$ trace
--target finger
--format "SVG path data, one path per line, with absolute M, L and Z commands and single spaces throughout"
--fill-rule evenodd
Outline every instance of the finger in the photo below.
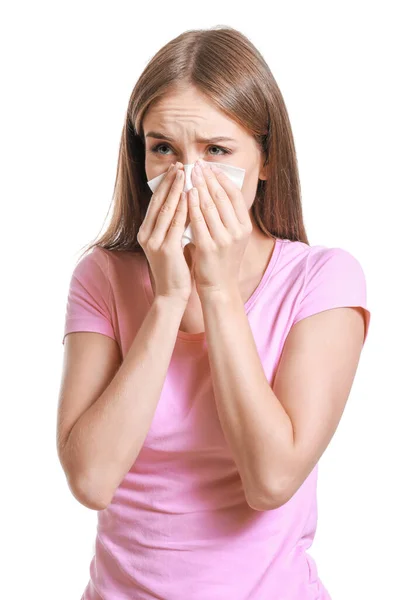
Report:
M 178 168 L 177 167 L 182 163 L 177 163 L 171 165 L 155 191 L 153 192 L 147 209 L 145 217 L 140 227 L 140 230 L 146 238 L 150 237 L 155 226 L 158 215 L 162 205 L 167 198 L 175 179 Z
M 241 191 L 227 175 L 220 169 L 214 165 L 209 164 L 209 168 L 213 171 L 218 182 L 226 193 L 230 200 L 239 222 L 245 227 L 249 226 L 250 219 L 247 207 Z
M 204 245 L 210 242 L 211 238 L 210 232 L 200 207 L 200 199 L 196 187 L 192 187 L 189 191 L 188 204 L 191 226 L 194 238 L 197 245 Z
M 159 208 L 156 221 L 150 237 L 154 242 L 161 243 L 167 234 L 169 228 L 179 201 L 181 193 L 184 187 L 184 171 L 178 168 L 173 182 L 170 188 L 168 195 L 163 203 Z
M 223 238 L 226 235 L 227 231 L 220 217 L 219 212 L 211 196 L 204 178 L 201 171 L 197 172 L 193 168 L 193 182 L 198 191 L 200 211 L 209 231 L 209 235 L 216 240 Z
M 228 231 L 232 234 L 237 233 L 240 224 L 235 210 L 231 200 L 224 188 L 221 185 L 214 172 L 207 163 L 206 161 L 202 161 L 201 164 L 203 177 L 206 183 L 210 195 L 219 213 L 220 219 Z
M 185 191 L 181 191 L 180 198 L 176 210 L 173 217 L 167 234 L 166 241 L 172 245 L 179 245 L 181 248 L 181 242 L 184 230 L 185 230 L 185 224 L 187 219 L 188 209 L 187 193 Z

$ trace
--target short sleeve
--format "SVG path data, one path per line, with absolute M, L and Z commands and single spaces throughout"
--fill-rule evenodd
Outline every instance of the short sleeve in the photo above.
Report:
M 110 309 L 111 291 L 108 276 L 108 257 L 99 247 L 95 247 L 90 253 L 81 258 L 75 267 L 71 277 L 68 293 L 64 328 L 63 345 L 67 334 L 73 332 L 97 332 L 116 339 L 112 322 Z
M 364 344 L 367 337 L 370 320 L 370 311 L 367 305 L 367 295 L 365 274 L 359 261 L 349 252 L 341 248 L 335 248 L 319 247 L 321 250 L 312 250 L 307 258 L 306 266 L 305 281 L 297 310 L 293 323 L 297 322 L 302 319 L 325 310 L 340 307 L 362 307 L 364 316 Z

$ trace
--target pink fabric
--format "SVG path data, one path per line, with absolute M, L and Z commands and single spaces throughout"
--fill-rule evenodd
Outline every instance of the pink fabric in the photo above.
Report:
M 110 505 L 99 512 L 94 556 L 90 565 L 90 578 L 82 600 L 130 600 L 194 598 L 198 600 L 329 600 L 330 596 L 317 571 L 316 563 L 308 551 L 314 539 L 317 521 L 316 491 L 318 463 L 291 499 L 278 509 L 262 512 L 251 509 L 246 502 L 240 477 L 221 428 L 213 396 L 205 334 L 179 331 L 167 376 L 151 426 L 140 454 L 118 488 Z M 260 284 L 246 303 L 245 308 L 267 379 L 272 386 L 285 339 L 293 324 L 301 319 L 330 308 L 360 305 L 364 310 L 366 335 L 369 327 L 370 313 L 366 306 L 366 287 L 364 273 L 358 260 L 346 250 L 278 239 Z M 154 299 L 144 255 L 95 248 L 76 265 L 70 283 L 64 334 L 77 331 L 99 332 L 116 340 L 124 358 Z M 136 389 L 136 402 L 145 402 Z

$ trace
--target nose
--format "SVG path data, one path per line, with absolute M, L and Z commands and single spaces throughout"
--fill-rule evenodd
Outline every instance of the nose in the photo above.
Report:
M 190 151 L 183 154 L 179 158 L 179 162 L 180 162 L 184 165 L 189 164 L 193 164 L 195 163 L 197 159 L 202 158 L 204 159 L 204 157 L 201 153 L 197 153 L 193 152 Z

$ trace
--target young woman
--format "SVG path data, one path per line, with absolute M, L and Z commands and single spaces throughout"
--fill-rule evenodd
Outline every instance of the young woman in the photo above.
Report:
M 122 134 L 111 224 L 75 267 L 69 288 L 64 335 L 65 360 L 59 401 L 57 438 L 59 457 L 73 495 L 84 505 L 98 511 L 98 527 L 89 580 L 82 600 L 154 599 L 177 600 L 318 600 L 331 598 L 308 551 L 316 531 L 316 489 L 318 461 L 334 435 L 351 388 L 370 321 L 364 273 L 358 260 L 345 249 L 309 245 L 303 222 L 296 154 L 286 107 L 271 71 L 258 51 L 244 35 L 229 27 L 184 32 L 160 50 L 148 64 L 132 92 Z M 227 174 L 226 165 L 245 171 L 241 189 Z M 181 241 L 190 222 L 192 241 L 184 246 Z M 147 182 L 161 175 L 161 181 L 153 194 Z M 189 172 L 192 186 L 185 194 Z M 211 168 L 220 163 L 222 173 Z

